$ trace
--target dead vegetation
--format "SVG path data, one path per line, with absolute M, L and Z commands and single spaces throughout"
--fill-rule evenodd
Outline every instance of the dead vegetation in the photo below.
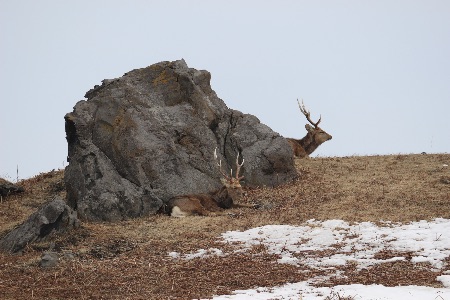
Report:
M 168 254 L 173 251 L 186 253 L 218 247 L 225 249 L 233 245 L 225 245 L 217 238 L 226 230 L 243 230 L 269 224 L 300 224 L 309 219 L 342 219 L 349 222 L 380 221 L 406 222 L 450 217 L 450 184 L 441 178 L 450 178 L 450 154 L 434 154 L 430 155 L 403 155 L 304 159 L 296 161 L 300 176 L 299 180 L 278 188 L 263 187 L 246 191 L 246 202 L 262 204 L 259 209 L 232 209 L 234 216 L 172 218 L 165 215 L 157 215 L 114 223 L 85 223 L 69 235 L 57 236 L 46 242 L 30 245 L 19 255 L 0 254 L 0 299 L 184 299 L 209 298 L 218 294 L 225 294 L 237 289 L 246 289 L 261 286 L 270 287 L 290 282 L 302 281 L 318 275 L 325 275 L 325 271 L 308 269 L 275 263 L 278 258 L 262 246 L 253 247 L 251 251 L 222 257 L 218 256 L 188 260 L 171 258 Z M 448 268 L 449 257 L 444 270 L 434 270 L 427 264 L 413 264 L 409 260 L 380 264 L 366 270 L 357 270 L 351 263 L 340 268 L 347 277 L 331 278 L 325 285 L 356 283 L 368 284 L 441 286 L 435 278 Z M 4 198 L 0 206 L 0 237 L 22 222 L 43 203 L 57 196 L 64 196 L 63 171 L 53 171 L 19 183 L 27 190 L 23 194 Z M 49 249 L 58 252 L 61 258 L 57 268 L 41 269 L 38 264 L 43 251 Z M 383 251 L 378 257 L 392 257 L 399 254 Z

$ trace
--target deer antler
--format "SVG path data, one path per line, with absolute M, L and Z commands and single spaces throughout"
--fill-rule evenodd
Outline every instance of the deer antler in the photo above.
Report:
M 222 166 L 221 161 L 222 160 L 218 160 L 217 151 L 217 148 L 215 148 L 214 155 L 214 157 L 216 161 L 216 163 L 219 168 L 219 170 L 224 177 L 225 177 L 225 179 L 231 183 L 235 182 L 240 183 L 238 182 L 244 178 L 244 176 L 239 176 L 240 169 L 244 163 L 244 159 L 243 158 L 241 164 L 239 164 L 239 153 L 237 154 L 236 163 L 236 174 L 234 179 L 233 176 L 233 172 L 232 167 L 230 171 L 230 176 L 229 176 L 222 170 Z
M 237 181 L 238 182 L 244 178 L 244 176 L 240 176 L 239 178 L 239 175 L 240 169 L 244 163 L 244 159 L 243 158 L 241 164 L 239 164 L 239 151 L 236 158 L 236 173 L 235 178 Z M 232 171 L 231 174 L 232 176 Z
M 219 168 L 220 173 L 225 177 L 227 181 L 231 181 L 231 177 L 228 176 L 222 169 L 222 167 L 221 160 L 218 160 L 217 152 L 217 148 L 215 148 L 214 153 L 214 157 L 216 161 L 216 163 Z
M 318 125 L 321 121 L 321 115 L 319 119 L 315 124 L 310 118 L 310 113 L 306 108 L 303 102 L 303 98 L 302 101 L 302 105 L 300 105 L 300 103 L 298 99 L 297 100 L 298 104 L 301 112 L 305 115 L 306 119 L 315 127 L 319 126 Z

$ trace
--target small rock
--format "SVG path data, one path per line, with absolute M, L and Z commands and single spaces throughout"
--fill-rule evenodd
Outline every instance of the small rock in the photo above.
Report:
M 0 178 L 0 195 L 3 197 L 18 193 L 24 192 L 24 190 L 23 188 L 8 181 L 2 178 Z
M 444 184 L 450 184 L 450 177 L 448 176 L 443 176 L 440 178 L 440 182 Z
M 63 257 L 66 260 L 73 260 L 75 259 L 75 255 L 71 252 L 64 252 Z
M 58 264 L 59 258 L 58 253 L 54 252 L 44 252 L 41 258 L 40 265 L 41 267 L 45 268 L 49 268 L 54 267 Z

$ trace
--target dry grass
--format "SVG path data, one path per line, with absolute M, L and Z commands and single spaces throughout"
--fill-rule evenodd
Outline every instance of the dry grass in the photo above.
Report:
M 389 220 L 399 222 L 430 220 L 438 217 L 450 218 L 450 185 L 445 179 L 450 177 L 450 158 L 448 154 L 430 155 L 406 155 L 305 159 L 296 161 L 301 178 L 290 184 L 276 188 L 264 187 L 247 191 L 247 201 L 261 204 L 260 210 L 234 209 L 235 216 L 174 218 L 158 215 L 111 224 L 105 223 L 83 223 L 82 227 L 65 236 L 55 237 L 49 241 L 30 246 L 20 255 L 0 255 L 0 299 L 177 299 L 208 298 L 215 294 L 224 294 L 236 289 L 245 289 L 260 286 L 270 287 L 285 283 L 302 281 L 325 272 L 274 263 L 278 257 L 267 252 L 263 246 L 254 247 L 252 251 L 223 257 L 213 256 L 207 258 L 187 260 L 170 258 L 167 253 L 174 251 L 185 253 L 217 247 L 224 249 L 232 246 L 222 244 L 218 239 L 221 233 L 230 230 L 242 230 L 269 224 L 299 224 L 310 219 L 341 219 L 352 222 Z M 441 286 L 435 279 L 442 271 L 433 270 L 426 264 L 413 264 L 407 260 L 399 262 L 385 263 L 359 271 L 351 264 L 341 268 L 347 278 L 331 278 L 325 285 L 353 283 L 395 285 L 417 284 L 431 286 Z M 0 236 L 21 222 L 41 204 L 58 194 L 63 197 L 62 182 L 62 170 L 41 175 L 21 182 L 27 191 L 22 195 L 6 198 L 0 205 Z M 55 269 L 41 269 L 38 265 L 41 253 L 51 247 L 62 255 L 61 262 Z M 389 257 L 396 254 L 384 252 L 377 255 Z M 73 258 L 64 258 L 65 253 L 74 254 Z
M 0 203 L 0 238 L 4 232 L 10 230 L 27 219 L 29 215 L 36 211 L 42 204 L 56 197 L 65 198 L 64 182 L 63 178 L 64 174 L 63 170 L 56 171 L 54 170 L 49 172 L 40 174 L 30 179 L 20 181 L 16 184 L 26 189 L 24 193 L 4 197 L 2 203 Z

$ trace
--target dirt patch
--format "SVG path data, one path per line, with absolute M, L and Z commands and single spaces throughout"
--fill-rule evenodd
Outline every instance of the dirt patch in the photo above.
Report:
M 86 223 L 66 236 L 57 236 L 44 243 L 28 246 L 20 256 L 0 255 L 0 298 L 5 299 L 102 299 L 178 299 L 207 298 L 217 294 L 226 294 L 233 290 L 264 286 L 268 287 L 305 280 L 320 275 L 325 275 L 324 271 L 297 267 L 276 263 L 278 256 L 268 253 L 262 245 L 249 251 L 226 256 L 214 256 L 186 260 L 169 257 L 170 252 L 188 253 L 204 249 L 233 247 L 220 242 L 220 234 L 229 230 L 244 230 L 270 224 L 285 224 L 298 225 L 310 219 L 324 220 L 341 219 L 350 222 L 379 221 L 406 222 L 439 218 L 450 218 L 450 186 L 443 178 L 450 178 L 450 154 L 430 155 L 407 155 L 298 159 L 296 165 L 301 177 L 296 181 L 278 188 L 264 187 L 246 190 L 246 202 L 262 204 L 260 209 L 233 209 L 234 216 L 174 218 L 158 215 L 114 223 Z M 407 260 L 380 264 L 365 270 L 356 270 L 352 264 L 342 267 L 343 277 L 330 279 L 325 285 L 355 283 L 369 284 L 442 286 L 435 278 L 448 268 L 448 261 L 444 270 L 433 270 L 429 265 L 413 263 Z M 0 236 L 21 223 L 44 202 L 56 196 L 64 196 L 63 171 L 53 171 L 20 182 L 26 193 L 5 198 L 0 205 Z M 42 252 L 51 248 L 62 256 L 57 268 L 43 269 L 37 266 Z M 378 257 L 394 257 L 400 253 L 378 252 Z

